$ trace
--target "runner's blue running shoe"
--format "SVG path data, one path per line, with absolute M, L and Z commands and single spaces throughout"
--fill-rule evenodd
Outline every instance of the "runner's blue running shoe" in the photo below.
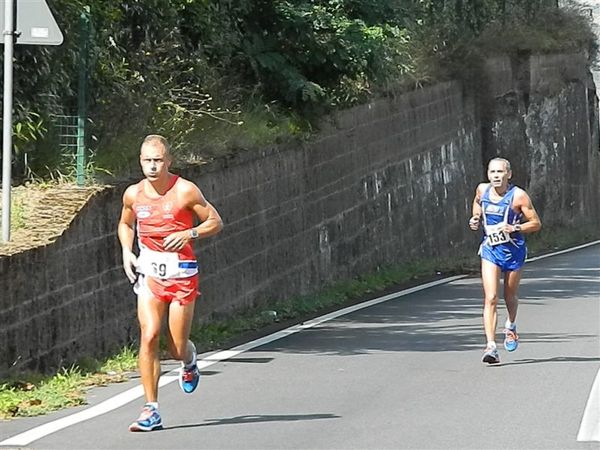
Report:
M 150 431 L 162 429 L 162 421 L 159 413 L 157 409 L 150 405 L 145 405 L 138 419 L 129 426 L 129 431 L 135 432 L 138 431 Z
M 505 337 L 504 342 L 504 348 L 509 352 L 515 351 L 518 346 L 518 340 L 519 338 L 516 331 L 516 326 L 512 329 L 508 328 L 504 330 Z
M 497 349 L 488 347 L 484 352 L 482 359 L 482 362 L 490 364 L 498 364 L 500 361 L 499 355 Z
M 187 367 L 182 362 L 182 366 L 180 370 L 179 384 L 184 393 L 188 394 L 193 392 L 196 388 L 199 382 L 200 376 L 200 372 L 196 364 L 191 367 Z

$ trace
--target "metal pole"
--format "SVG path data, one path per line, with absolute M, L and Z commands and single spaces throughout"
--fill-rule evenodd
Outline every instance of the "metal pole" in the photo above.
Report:
M 8 242 L 10 238 L 11 204 L 11 174 L 12 152 L 12 117 L 13 95 L 13 56 L 14 34 L 14 5 L 13 0 L 6 0 L 4 12 L 5 28 L 3 32 L 4 44 L 4 64 L 3 117 L 3 128 L 2 153 L 3 157 L 2 184 L 2 238 L 3 242 Z
M 87 69 L 87 59 L 89 32 L 88 33 L 89 23 L 89 18 L 86 11 L 81 13 L 80 18 L 80 37 L 79 60 L 78 100 L 77 137 L 77 153 L 76 162 L 77 184 L 81 188 L 85 183 L 85 132 L 86 110 L 86 91 Z

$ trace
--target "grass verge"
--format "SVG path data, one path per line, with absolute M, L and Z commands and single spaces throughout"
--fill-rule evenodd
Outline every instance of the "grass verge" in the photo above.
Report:
M 22 193 L 17 191 L 11 198 L 11 207 L 10 228 L 13 230 L 18 230 L 23 229 L 26 225 L 26 220 L 27 212 L 26 203 Z M 2 206 L 0 203 L 0 213 L 2 213 Z
M 283 328 L 290 322 L 319 314 L 327 310 L 362 299 L 392 286 L 414 284 L 433 278 L 472 269 L 474 261 L 462 260 L 446 261 L 418 261 L 410 264 L 383 268 L 368 275 L 334 284 L 317 294 L 273 301 L 226 318 L 193 329 L 191 335 L 200 353 L 232 345 L 236 341 L 244 340 L 249 334 L 266 333 L 275 328 Z M 63 408 L 85 404 L 86 391 L 91 387 L 128 380 L 128 373 L 137 368 L 137 352 L 128 346 L 118 354 L 102 362 L 89 358 L 82 360 L 76 365 L 53 376 L 45 377 L 32 373 L 22 374 L 10 380 L 0 380 L 0 419 L 41 415 Z
M 434 279 L 461 273 L 478 273 L 478 257 L 441 260 L 429 260 L 415 261 L 409 264 L 386 267 L 364 276 L 336 283 L 316 294 L 272 301 L 200 327 L 194 327 L 191 335 L 200 353 L 229 346 L 285 327 L 292 323 L 320 315 L 334 309 L 374 297 L 391 288 L 404 288 Z M 0 419 L 41 415 L 63 408 L 85 404 L 85 395 L 88 388 L 128 380 L 128 374 L 137 368 L 137 353 L 132 347 L 128 347 L 102 363 L 92 359 L 81 360 L 77 365 L 49 377 L 43 377 L 38 374 L 24 374 L 13 379 L 0 381 Z M 531 256 L 571 247 L 600 238 L 596 229 L 589 228 L 580 231 L 564 230 L 558 232 L 546 231 L 528 240 Z
M 200 351 L 206 351 L 221 347 L 234 341 L 243 340 L 248 336 L 263 330 L 263 334 L 286 326 L 291 323 L 310 318 L 340 307 L 375 296 L 392 287 L 408 287 L 437 278 L 463 273 L 471 272 L 477 269 L 477 258 L 459 258 L 451 260 L 423 260 L 401 265 L 383 267 L 376 271 L 354 279 L 345 280 L 331 285 L 320 292 L 315 294 L 271 301 L 245 311 L 238 312 L 234 316 L 214 321 L 201 327 L 192 329 L 191 336 Z
M 549 227 L 543 228 L 540 232 L 528 237 L 527 242 L 528 252 L 529 256 L 536 256 L 547 253 L 576 246 L 585 243 L 594 241 L 600 239 L 600 229 L 596 226 L 589 226 L 562 228 Z
M 0 381 L 0 420 L 5 420 L 16 417 L 27 417 L 41 415 L 64 408 L 86 404 L 86 392 L 90 387 L 102 386 L 127 380 L 129 372 L 134 371 L 137 367 L 137 352 L 131 347 L 126 347 L 117 354 L 102 362 L 89 358 L 69 368 L 65 368 L 53 376 L 44 376 L 34 373 L 21 374 L 10 379 Z

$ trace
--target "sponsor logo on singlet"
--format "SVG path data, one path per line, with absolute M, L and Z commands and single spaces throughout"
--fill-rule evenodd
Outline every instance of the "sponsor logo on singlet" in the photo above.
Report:
M 173 203 L 172 201 L 168 201 L 163 204 L 162 207 L 164 213 L 162 218 L 166 220 L 170 220 L 174 219 L 174 215 L 171 211 L 173 207 Z
M 488 204 L 486 207 L 485 212 L 486 214 L 497 215 L 503 215 L 504 213 L 504 208 L 501 206 L 492 204 Z
M 143 205 L 139 205 L 137 206 L 136 207 L 136 215 L 138 219 L 142 219 L 150 217 L 151 213 L 151 206 Z

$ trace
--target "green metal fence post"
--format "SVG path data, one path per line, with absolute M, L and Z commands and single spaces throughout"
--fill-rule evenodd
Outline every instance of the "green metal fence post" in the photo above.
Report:
M 85 137 L 87 76 L 88 49 L 90 21 L 89 16 L 89 6 L 86 6 L 84 11 L 80 16 L 80 37 L 78 95 L 77 143 L 76 171 L 77 175 L 77 185 L 81 187 L 85 184 L 85 152 Z

